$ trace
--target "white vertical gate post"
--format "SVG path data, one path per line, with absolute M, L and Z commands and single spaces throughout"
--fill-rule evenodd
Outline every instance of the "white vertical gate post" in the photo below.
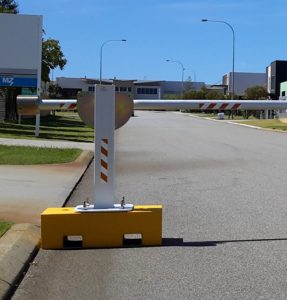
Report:
M 95 132 L 95 141 L 94 182 L 95 200 L 94 209 L 100 209 L 113 208 L 115 203 L 114 186 L 114 141 L 115 119 L 115 89 L 114 85 L 96 85 L 95 88 L 94 124 Z
M 95 145 L 94 162 L 94 204 L 90 204 L 84 201 L 83 205 L 76 206 L 75 210 L 79 212 L 108 212 L 129 211 L 133 210 L 133 204 L 125 203 L 124 196 L 120 204 L 116 204 L 116 199 L 114 189 L 114 162 L 115 158 L 114 143 L 115 119 L 115 85 L 104 85 L 100 84 L 95 86 L 94 101 L 94 129 L 95 136 L 94 141 Z

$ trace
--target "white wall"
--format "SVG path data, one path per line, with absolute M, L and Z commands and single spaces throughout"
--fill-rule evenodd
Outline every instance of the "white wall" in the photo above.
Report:
M 13 70 L 21 72 L 17 74 L 25 74 L 25 70 L 37 70 L 41 64 L 42 38 L 42 16 L 37 16 L 13 14 L 0 14 L 0 35 L 1 39 L 0 56 L 0 73 L 9 73 L 10 69 L 12 73 Z

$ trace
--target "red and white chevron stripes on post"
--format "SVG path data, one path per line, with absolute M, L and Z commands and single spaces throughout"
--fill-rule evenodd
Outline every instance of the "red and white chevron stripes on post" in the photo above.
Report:
M 101 163 L 101 167 L 100 176 L 102 181 L 106 183 L 107 183 L 109 178 L 108 173 L 109 170 L 108 165 L 108 157 L 109 153 L 108 148 L 108 139 L 102 139 L 101 142 L 101 158 L 100 156 Z

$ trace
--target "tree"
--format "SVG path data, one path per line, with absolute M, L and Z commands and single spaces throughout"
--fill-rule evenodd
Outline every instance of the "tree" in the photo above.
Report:
M 197 91 L 193 90 L 189 91 L 184 94 L 184 99 L 207 99 L 211 100 L 216 99 L 225 99 L 225 96 L 221 93 L 219 93 L 215 91 L 207 89 L 204 85 L 200 90 Z
M 249 88 L 245 90 L 245 98 L 249 100 L 255 100 L 259 99 L 263 100 L 266 99 L 268 94 L 266 88 L 262 86 L 257 85 Z
M 54 98 L 52 99 L 58 98 L 62 96 L 62 88 L 56 84 L 52 83 L 50 83 L 49 86 L 48 90 L 49 94 L 49 97 Z
M 48 40 L 43 40 L 42 47 L 42 81 L 47 82 L 51 81 L 50 80 L 49 75 L 51 70 L 53 70 L 58 67 L 59 67 L 62 71 L 67 62 L 66 58 L 65 58 L 58 40 L 50 39 L 46 39 Z
M 12 0 L 0 0 L 0 13 L 6 13 L 17 14 L 19 12 L 18 9 L 18 3 L 16 1 Z
M 193 88 L 193 84 L 191 76 L 188 76 L 188 77 L 185 82 L 184 85 L 184 87 L 185 91 L 191 91 Z

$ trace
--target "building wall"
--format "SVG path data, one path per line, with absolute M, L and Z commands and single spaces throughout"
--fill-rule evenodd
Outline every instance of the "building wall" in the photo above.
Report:
M 134 99 L 160 99 L 161 95 L 161 88 L 160 86 L 142 85 L 136 85 L 135 88 Z
M 121 92 L 132 93 L 135 99 L 161 99 L 170 94 L 176 94 L 180 95 L 182 88 L 182 81 L 157 81 L 153 80 L 149 81 L 147 80 L 143 81 L 131 80 L 109 80 L 104 83 L 111 84 L 115 84 L 116 88 L 116 92 Z M 63 96 L 69 98 L 74 97 L 78 91 L 94 91 L 94 85 L 100 81 L 95 79 L 79 78 L 57 77 L 57 83 L 63 90 Z M 205 84 L 204 82 L 184 82 L 184 90 L 200 90 Z
M 182 90 L 182 82 L 180 81 L 163 81 L 161 85 L 163 97 L 165 95 L 172 94 L 176 94 L 180 95 Z M 190 82 L 184 81 L 183 84 L 183 91 L 194 90 L 200 90 L 206 84 L 203 82 Z
M 282 100 L 287 100 L 287 81 L 280 83 L 280 94 L 279 99 Z
M 267 76 L 268 92 L 271 99 L 279 99 L 280 95 L 280 83 L 281 83 L 287 80 L 287 61 L 277 60 L 271 63 L 266 69 L 267 69 Z
M 58 77 L 56 80 L 58 86 L 62 88 L 62 93 L 64 98 L 76 98 L 78 92 L 81 91 L 86 91 L 84 92 L 90 91 L 94 91 L 94 87 L 95 83 L 94 82 L 90 82 L 84 78 L 76 78 L 62 77 Z
M 235 72 L 234 77 L 234 91 L 236 95 L 240 96 L 244 96 L 245 92 L 246 89 L 257 85 L 266 87 L 266 74 L 264 73 L 253 73 Z M 228 94 L 231 94 L 233 90 L 233 83 L 232 72 L 229 72 L 229 73 L 223 76 L 223 80 L 222 82 L 223 84 L 228 86 L 227 90 Z
M 62 77 L 58 77 L 56 80 L 58 85 L 62 88 L 65 89 L 79 89 L 83 90 L 87 89 L 87 84 L 80 78 L 76 78 Z

